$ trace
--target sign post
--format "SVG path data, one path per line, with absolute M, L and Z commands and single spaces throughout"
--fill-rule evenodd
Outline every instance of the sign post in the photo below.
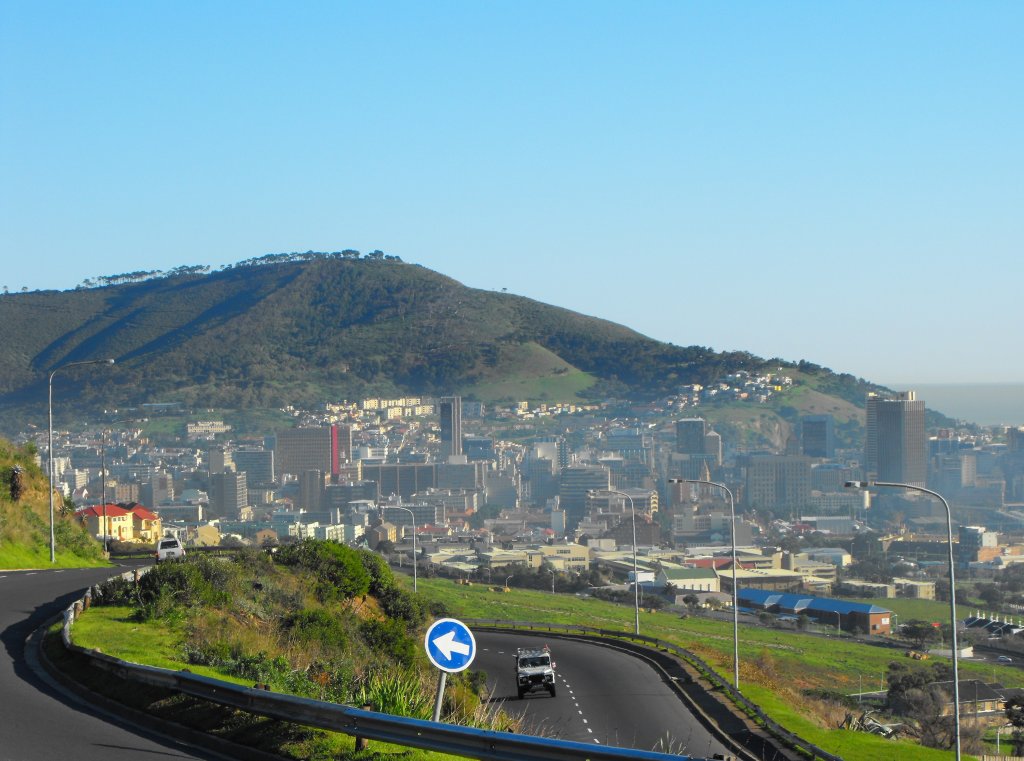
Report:
M 439 721 L 443 695 L 447 673 L 455 673 L 465 670 L 474 660 L 476 652 L 475 638 L 469 628 L 463 622 L 450 618 L 444 618 L 436 621 L 429 627 L 425 635 L 424 643 L 427 656 L 431 663 L 440 670 L 440 674 L 432 721 Z

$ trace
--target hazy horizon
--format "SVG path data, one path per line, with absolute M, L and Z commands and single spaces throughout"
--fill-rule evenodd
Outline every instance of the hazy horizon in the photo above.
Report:
M 914 390 L 919 399 L 923 399 L 927 407 L 953 418 L 988 426 L 997 425 L 1024 426 L 1024 383 L 887 383 L 881 384 L 893 390 Z

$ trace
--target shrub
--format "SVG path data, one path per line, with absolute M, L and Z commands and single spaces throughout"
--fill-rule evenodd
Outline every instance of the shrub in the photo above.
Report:
M 370 575 L 363 564 L 358 551 L 333 542 L 318 540 L 307 540 L 280 548 L 276 556 L 277 560 L 284 565 L 303 568 L 314 573 L 318 580 L 315 591 L 319 600 L 324 603 L 339 599 L 349 599 L 367 594 L 370 583 Z
M 215 607 L 222 606 L 230 601 L 235 578 L 231 565 L 212 558 L 201 556 L 192 556 L 185 560 L 159 564 L 141 577 L 138 587 L 138 599 L 141 605 L 141 613 L 144 619 L 166 615 L 174 607 L 210 606 Z
M 343 649 L 347 646 L 348 636 L 340 620 L 323 609 L 306 609 L 286 616 L 281 625 L 282 630 L 296 640 L 305 643 L 316 642 L 330 648 Z
M 398 587 L 391 587 L 384 590 L 378 597 L 378 601 L 382 609 L 388 617 L 406 622 L 407 628 L 414 628 L 426 621 L 426 610 L 423 602 L 418 598 Z
M 360 628 L 363 638 L 372 650 L 392 657 L 403 665 L 410 666 L 414 663 L 418 648 L 412 638 L 407 635 L 405 627 L 400 620 L 369 620 L 362 623 Z
M 118 575 L 98 585 L 98 595 L 93 597 L 93 603 L 98 605 L 129 606 L 138 603 L 135 581 Z
M 394 587 L 394 574 L 384 558 L 380 554 L 362 549 L 359 554 L 361 560 L 370 577 L 369 593 L 379 598 L 388 590 Z

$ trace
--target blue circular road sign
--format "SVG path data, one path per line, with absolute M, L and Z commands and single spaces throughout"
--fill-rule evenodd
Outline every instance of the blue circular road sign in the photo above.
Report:
M 430 661 L 440 670 L 451 673 L 459 672 L 467 668 L 475 658 L 476 644 L 473 634 L 465 624 L 455 619 L 445 618 L 436 621 L 427 629 L 424 642 L 427 655 Z

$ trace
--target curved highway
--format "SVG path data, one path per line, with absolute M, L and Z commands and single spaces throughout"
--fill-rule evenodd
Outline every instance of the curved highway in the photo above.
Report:
M 716 753 L 730 753 L 689 711 L 661 674 L 643 659 L 611 648 L 591 643 L 519 633 L 474 632 L 479 652 L 471 668 L 486 671 L 493 701 L 502 701 L 506 712 L 523 716 L 525 721 L 523 732 L 563 739 L 710 758 Z M 557 673 L 557 696 L 553 698 L 546 692 L 532 692 L 519 701 L 516 689 L 513 655 L 518 647 L 535 647 L 545 643 L 550 646 Z
M 0 761 L 18 761 L 71 758 L 83 761 L 138 761 L 142 759 L 220 759 L 224 757 L 116 722 L 116 717 L 101 715 L 85 704 L 67 696 L 26 662 L 26 640 L 32 632 L 80 597 L 86 588 L 112 576 L 116 571 L 109 568 L 71 570 L 0 571 L 0 637 L 5 651 L 0 661 L 0 694 L 2 701 L 0 724 Z

